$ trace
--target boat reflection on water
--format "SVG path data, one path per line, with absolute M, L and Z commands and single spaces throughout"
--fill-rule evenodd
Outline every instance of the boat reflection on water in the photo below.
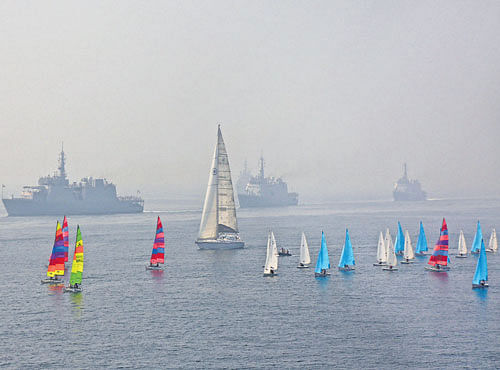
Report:
M 84 307 L 84 303 L 83 294 L 82 292 L 75 292 L 77 293 L 73 293 L 69 294 L 70 302 L 72 307 L 72 311 L 75 318 L 80 319 L 82 315 Z
M 488 299 L 488 289 L 473 289 L 477 299 L 481 302 L 482 302 L 486 303 Z
M 163 280 L 164 272 L 164 270 L 150 270 L 151 275 L 154 281 L 155 281 L 159 282 Z

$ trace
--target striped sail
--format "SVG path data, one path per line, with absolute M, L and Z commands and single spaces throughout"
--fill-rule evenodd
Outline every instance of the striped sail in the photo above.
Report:
M 477 229 L 472 246 L 471 247 L 471 253 L 478 253 L 480 249 L 481 245 L 481 241 L 483 240 L 483 236 L 481 226 L 479 220 L 477 223 Z
M 66 216 L 64 216 L 63 224 L 62 229 L 64 245 L 64 262 L 66 262 L 68 261 L 69 243 L 69 235 L 68 224 Z
M 157 220 L 157 224 L 155 240 L 153 246 L 152 255 L 150 260 L 151 264 L 164 263 L 164 245 L 165 247 L 164 238 L 164 233 L 161 220 L 159 216 L 158 216 Z
M 438 265 L 446 266 L 448 263 L 448 247 L 449 249 L 448 243 L 449 241 L 447 225 L 445 219 L 443 219 L 442 225 L 440 233 L 440 237 L 434 248 L 433 252 L 429 260 L 428 264 L 433 266 Z
M 55 239 L 51 255 L 47 272 L 47 277 L 53 277 L 57 275 L 64 275 L 64 244 L 62 230 L 59 221 L 57 221 Z
M 428 251 L 428 248 L 427 241 L 422 221 L 420 221 L 420 230 L 419 234 L 416 248 L 415 253 L 419 254 L 424 252 Z
M 321 273 L 322 270 L 325 270 L 330 268 L 330 263 L 329 259 L 327 246 L 325 237 L 324 232 L 322 232 L 321 247 L 318 255 L 317 262 L 315 269 L 316 274 L 317 273 Z
M 347 266 L 354 266 L 355 264 L 355 260 L 354 258 L 352 245 L 351 243 L 349 234 L 348 229 L 346 229 L 346 233 L 345 242 L 339 262 L 338 266 L 339 268 L 343 268 Z
M 78 224 L 77 229 L 77 234 L 76 238 L 75 247 L 71 272 L 70 279 L 70 285 L 73 286 L 76 284 L 82 284 L 82 278 L 84 259 L 84 253 L 83 242 L 80 229 Z

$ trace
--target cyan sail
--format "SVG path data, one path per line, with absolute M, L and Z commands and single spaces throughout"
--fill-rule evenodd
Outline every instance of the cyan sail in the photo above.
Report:
M 415 253 L 422 253 L 428 251 L 428 247 L 425 233 L 422 221 L 420 221 L 420 228 L 418 240 L 416 248 Z
M 355 265 L 354 255 L 353 254 L 353 250 L 349 235 L 348 229 L 346 229 L 346 235 L 345 242 L 340 259 L 338 266 L 338 267 L 342 268 L 346 266 L 350 266 Z
M 404 243 L 405 239 L 400 222 L 398 220 L 398 231 L 396 237 L 395 246 L 394 244 L 396 254 L 399 254 L 403 253 L 404 249 Z
M 471 249 L 471 253 L 476 253 L 480 250 L 481 246 L 481 243 L 483 239 L 482 231 L 481 226 L 479 220 L 477 224 L 477 230 L 474 239 Z
M 484 242 L 485 241 L 481 240 L 480 248 L 480 252 L 477 264 L 475 273 L 473 279 L 473 284 L 475 285 L 479 285 L 481 281 L 488 281 L 488 280 L 487 258 L 486 254 Z
M 318 256 L 315 271 L 317 273 L 321 273 L 322 270 L 328 269 L 330 268 L 330 264 L 327 247 L 326 240 L 324 233 L 323 231 L 322 233 L 321 246 Z

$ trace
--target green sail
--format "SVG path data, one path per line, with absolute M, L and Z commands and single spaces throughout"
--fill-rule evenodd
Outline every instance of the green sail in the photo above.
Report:
M 84 256 L 83 242 L 79 226 L 77 228 L 77 234 L 76 238 L 74 255 L 73 260 L 70 278 L 70 285 L 81 284 L 82 279 Z

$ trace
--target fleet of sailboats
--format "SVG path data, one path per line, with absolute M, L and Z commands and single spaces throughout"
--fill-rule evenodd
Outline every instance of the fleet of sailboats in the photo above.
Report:
M 243 248 L 244 244 L 239 235 L 234 197 L 234 191 L 232 182 L 228 156 L 219 124 L 217 132 L 217 141 L 215 147 L 202 214 L 198 236 L 196 243 L 200 249 L 228 249 Z
M 458 248 L 458 253 L 456 257 L 459 258 L 466 258 L 467 256 L 467 248 L 465 239 L 464 235 L 463 230 L 460 230 Z
M 355 261 L 353 252 L 353 248 L 351 243 L 349 233 L 347 228 L 346 230 L 346 234 L 344 246 L 342 250 L 341 256 L 339 262 L 338 267 L 340 271 L 350 271 L 354 270 Z
M 311 262 L 308 244 L 304 232 L 302 232 L 300 249 L 299 262 L 298 268 L 309 268 L 309 266 Z

